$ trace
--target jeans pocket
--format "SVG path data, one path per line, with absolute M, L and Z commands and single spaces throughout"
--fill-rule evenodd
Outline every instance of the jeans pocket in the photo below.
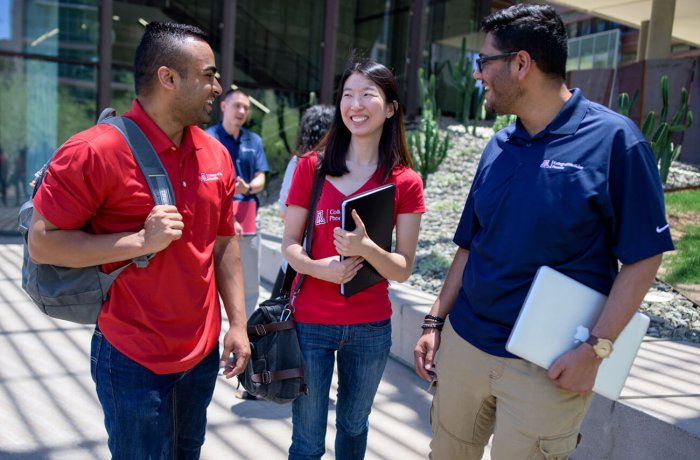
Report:
M 541 438 L 538 441 L 538 445 L 541 452 L 545 459 L 550 460 L 566 460 L 575 450 L 578 444 L 579 434 L 575 432 L 557 437 Z
M 90 366 L 91 376 L 94 382 L 97 383 L 97 369 L 99 358 L 100 352 L 102 348 L 102 343 L 104 339 L 102 334 L 100 330 L 96 327 L 94 331 L 91 343 Z
M 380 330 L 389 327 L 391 323 L 391 319 L 390 318 L 388 319 L 379 321 L 375 321 L 366 323 L 368 329 L 373 330 Z

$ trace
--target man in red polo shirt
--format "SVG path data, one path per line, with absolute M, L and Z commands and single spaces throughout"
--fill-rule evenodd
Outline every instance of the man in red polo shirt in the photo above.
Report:
M 229 379 L 242 371 L 251 352 L 245 328 L 245 310 L 239 248 L 233 237 L 232 198 L 235 188 L 235 176 L 229 152 L 195 125 L 208 122 L 215 98 L 221 94 L 213 53 L 203 32 L 196 27 L 166 23 L 150 23 L 137 49 L 134 66 L 136 98 L 125 116 L 139 124 L 162 161 L 172 183 L 177 206 L 154 206 L 148 185 L 124 139 L 111 125 L 97 125 L 72 137 L 59 149 L 34 200 L 35 210 L 29 234 L 29 253 L 36 262 L 73 267 L 101 265 L 104 271 L 111 271 L 135 257 L 155 252 L 147 268 L 128 267 L 115 281 L 98 319 L 92 342 L 91 372 L 103 410 L 112 458 L 198 458 L 206 428 L 206 414 L 220 365 L 235 354 L 235 364 L 224 372 Z M 220 295 L 229 323 L 221 355 L 218 347 L 221 319 Z

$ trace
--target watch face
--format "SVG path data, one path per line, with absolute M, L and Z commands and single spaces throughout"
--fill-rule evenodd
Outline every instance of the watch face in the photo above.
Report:
M 594 346 L 594 351 L 599 357 L 603 358 L 607 358 L 611 354 L 612 350 L 612 342 L 608 340 L 604 339 L 598 339 L 597 343 Z

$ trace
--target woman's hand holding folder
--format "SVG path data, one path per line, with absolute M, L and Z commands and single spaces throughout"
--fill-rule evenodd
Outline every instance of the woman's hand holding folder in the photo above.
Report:
M 334 228 L 334 245 L 338 254 L 344 257 L 352 257 L 354 256 L 365 257 L 373 245 L 376 246 L 372 240 L 368 236 L 365 225 L 355 209 L 353 209 L 351 214 L 355 224 L 355 229 L 351 231 L 344 230 L 340 227 Z

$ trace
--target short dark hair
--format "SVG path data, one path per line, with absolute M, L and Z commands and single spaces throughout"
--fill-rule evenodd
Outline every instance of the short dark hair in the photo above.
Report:
M 157 69 L 162 66 L 173 68 L 185 78 L 187 77 L 187 63 L 188 56 L 183 51 L 182 45 L 189 37 L 207 42 L 207 35 L 198 27 L 184 24 L 172 23 L 166 23 L 155 21 L 148 24 L 136 50 L 134 65 L 134 77 L 135 91 L 137 95 L 148 93 L 156 77 Z
M 496 45 L 500 50 L 506 52 L 523 50 L 528 52 L 537 66 L 543 73 L 556 76 L 562 79 L 566 79 L 566 62 L 568 54 L 568 49 L 566 29 L 560 17 L 551 6 L 538 4 L 518 4 L 501 10 L 485 18 L 482 23 L 482 28 L 484 32 L 492 34 Z
M 301 155 L 314 149 L 319 143 L 328 130 L 332 122 L 334 115 L 334 107 L 330 105 L 314 105 L 305 110 L 300 120 L 296 148 L 296 154 Z
M 225 94 L 223 95 L 221 99 L 222 101 L 226 101 L 229 97 L 235 93 L 239 93 L 243 95 L 243 96 L 250 97 L 246 92 L 239 88 L 235 89 L 231 89 L 227 90 Z
M 351 133 L 343 122 L 340 107 L 344 85 L 348 78 L 355 73 L 362 75 L 377 85 L 384 93 L 387 104 L 395 104 L 395 114 L 384 121 L 379 147 L 378 167 L 382 172 L 382 182 L 386 181 L 394 167 L 402 165 L 412 168 L 412 162 L 407 147 L 403 115 L 403 109 L 400 102 L 398 86 L 394 75 L 386 66 L 371 60 L 355 61 L 347 67 L 342 76 L 339 83 L 335 108 L 335 114 L 327 135 L 323 138 L 318 147 L 322 152 L 321 172 L 327 175 L 339 177 L 349 172 L 344 159 L 351 140 Z

